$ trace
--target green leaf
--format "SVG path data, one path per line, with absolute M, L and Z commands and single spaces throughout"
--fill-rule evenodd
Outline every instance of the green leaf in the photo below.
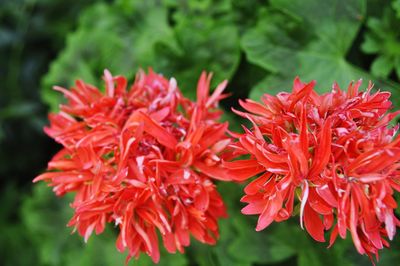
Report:
M 278 73 L 288 71 L 295 71 L 293 61 L 287 59 L 295 56 L 295 51 L 299 48 L 299 44 L 293 41 L 291 37 L 286 33 L 295 31 L 297 27 L 295 20 L 286 20 L 286 18 L 279 13 L 275 13 L 265 9 L 260 16 L 266 19 L 261 19 L 256 27 L 252 29 L 251 28 L 242 36 L 241 44 L 246 53 L 246 56 L 249 61 L 273 73 Z
M 393 8 L 396 12 L 397 19 L 398 18 L 400 18 L 400 0 L 395 0 L 392 2 L 392 6 Z
M 372 17 L 368 19 L 367 24 L 368 30 L 365 35 L 364 41 L 361 47 L 364 52 L 370 54 L 378 54 L 371 66 L 371 73 L 377 76 L 385 78 L 390 75 L 394 67 L 400 59 L 400 30 L 398 26 L 400 21 L 400 19 L 395 16 L 394 12 L 390 6 L 386 6 L 383 13 L 382 18 L 378 18 Z M 397 77 L 400 78 L 400 71 L 396 71 Z
M 167 10 L 155 0 L 141 5 L 137 4 L 132 7 L 132 12 L 126 14 L 122 4 L 107 5 L 101 3 L 92 6 L 83 13 L 77 31 L 68 36 L 66 48 L 62 51 L 57 59 L 52 63 L 49 73 L 44 77 L 42 95 L 44 101 L 50 105 L 52 110 L 56 110 L 61 100 L 60 94 L 51 90 L 51 86 L 58 85 L 68 87 L 73 85 L 74 81 L 79 78 L 95 85 L 100 85 L 103 70 L 107 68 L 114 74 L 122 74 L 132 78 L 134 72 L 140 67 L 145 68 L 154 64 L 157 60 L 154 47 L 159 43 L 163 43 L 173 51 L 179 53 L 179 48 L 174 38 L 173 33 L 167 22 Z M 142 1 L 134 1 L 139 3 Z
M 218 265 L 226 265 L 247 266 L 251 266 L 251 261 L 247 260 L 243 254 L 247 254 L 241 251 L 242 256 L 236 256 L 230 252 L 233 245 L 238 236 L 237 235 L 237 231 L 232 221 L 238 217 L 236 216 L 241 215 L 239 211 L 237 214 L 239 215 L 230 214 L 230 217 L 219 222 L 221 238 L 220 239 L 215 247 L 213 247 L 213 251 L 218 261 Z M 231 207 L 230 210 L 234 210 Z
M 361 50 L 364 52 L 368 54 L 372 54 L 377 53 L 380 51 L 381 45 L 378 40 L 368 35 L 365 35 L 365 39 L 361 46 Z
M 354 247 L 350 239 L 344 240 L 338 238 L 332 248 L 327 248 L 328 243 L 319 243 L 312 239 L 305 230 L 302 230 L 296 220 L 292 219 L 283 223 L 275 224 L 271 228 L 266 230 L 271 230 L 274 237 L 297 252 L 297 258 L 298 266 L 306 266 L 310 265 L 321 266 L 332 266 L 341 265 L 345 266 L 358 265 L 364 265 L 363 263 L 359 264 L 353 260 L 347 255 L 350 252 L 354 253 Z M 368 257 L 364 256 L 364 261 L 361 257 L 362 262 L 368 261 Z M 359 259 L 360 255 L 355 258 Z
M 354 76 L 361 77 L 363 81 L 363 88 L 367 88 L 369 80 L 370 81 L 374 82 L 374 88 L 391 91 L 392 99 L 395 108 L 400 108 L 400 89 L 399 91 L 400 85 L 392 81 L 388 80 L 378 79 L 367 72 L 352 65 L 346 62 L 343 62 L 343 72 L 339 73 L 339 71 L 332 68 L 331 70 L 332 75 L 336 75 L 338 83 L 342 89 L 346 89 L 351 80 L 354 80 Z M 291 92 L 292 88 L 293 79 L 287 77 L 282 75 L 268 75 L 254 86 L 249 97 L 255 100 L 259 100 L 263 94 L 267 93 L 274 95 L 282 91 Z M 314 75 L 310 74 L 300 75 L 300 76 L 304 82 L 308 82 L 312 80 L 318 80 L 317 77 L 325 74 L 327 75 L 330 73 L 326 70 L 323 69 L 315 71 Z M 326 87 L 317 87 L 318 90 L 323 91 L 327 91 L 331 89 L 331 85 L 326 84 Z
M 235 225 L 235 220 L 244 218 L 240 211 L 241 205 L 239 201 L 242 193 L 243 187 L 242 185 L 232 183 L 228 182 L 218 182 L 217 187 L 227 207 L 229 217 L 225 219 L 221 219 L 219 222 L 220 234 L 220 238 L 215 246 L 210 248 L 216 258 L 216 263 L 221 266 L 228 265 L 247 266 L 251 266 L 252 263 L 248 260 L 244 258 L 245 256 L 238 257 L 237 255 L 231 253 L 230 250 L 231 246 L 235 244 L 234 243 L 238 236 L 238 231 Z
M 142 254 L 139 259 L 139 260 L 132 259 L 129 265 L 134 266 L 168 266 L 172 265 L 177 266 L 186 266 L 188 265 L 188 261 L 185 255 L 178 252 L 174 254 L 168 253 L 162 246 L 160 249 L 160 260 L 158 264 L 153 263 L 151 259 L 151 258 L 146 255 Z M 110 263 L 106 265 L 113 265 L 116 263 Z M 114 244 L 114 242 L 111 243 Z M 116 251 L 115 249 L 114 252 Z
M 326 49 L 324 52 L 329 53 L 335 53 L 338 55 L 344 55 L 350 47 L 358 31 L 366 11 L 366 0 L 351 0 L 347 1 L 335 0 L 320 1 L 306 0 L 271 0 L 272 6 L 284 12 L 288 13 L 302 21 L 306 31 L 311 32 L 319 42 L 323 42 Z
M 157 62 L 154 62 L 155 69 L 163 73 L 167 76 L 173 76 L 178 80 L 178 85 L 185 95 L 193 99 L 196 94 L 196 90 L 197 81 L 202 71 L 214 72 L 212 83 L 213 87 L 224 80 L 232 77 L 239 63 L 240 55 L 239 39 L 237 30 L 228 12 L 217 15 L 213 15 L 214 10 L 213 6 L 208 6 L 200 8 L 195 5 L 192 9 L 181 6 L 174 15 L 174 20 L 175 24 L 174 29 L 175 36 L 181 48 L 182 53 L 177 53 L 163 43 L 157 47 Z M 229 8 L 229 6 L 219 5 L 218 8 L 223 10 Z
M 375 59 L 372 65 L 371 64 L 371 69 L 372 73 L 378 77 L 387 77 L 393 69 L 393 63 L 394 63 L 391 59 L 384 55 L 382 55 Z
M 119 253 L 115 246 L 116 236 L 115 231 L 110 227 L 106 228 L 104 232 L 100 235 L 92 235 L 87 244 L 84 243 L 82 238 L 75 233 L 71 235 L 72 228 L 66 228 L 67 221 L 72 217 L 72 211 L 67 202 L 71 200 L 71 195 L 65 198 L 56 198 L 53 192 L 44 184 L 39 184 L 34 187 L 33 196 L 25 199 L 22 207 L 21 216 L 23 219 L 23 224 L 26 228 L 26 235 L 36 248 L 39 257 L 40 265 L 93 266 L 124 265 L 126 254 Z M 170 265 L 183 266 L 188 264 L 185 255 L 181 254 L 169 254 L 161 247 L 161 260 L 158 265 L 165 266 Z M 142 255 L 137 262 L 134 258 L 128 265 L 146 266 L 155 265 L 148 256 Z
M 346 253 L 350 251 L 353 253 L 355 251 L 354 248 L 349 241 L 338 239 L 334 246 L 328 249 L 325 243 L 315 243 L 309 236 L 308 239 L 301 244 L 302 246 L 301 250 L 298 256 L 298 266 L 307 266 L 311 265 L 320 266 L 334 266 L 339 265 L 344 266 L 361 265 L 365 265 L 364 263 L 368 262 L 369 264 L 367 256 L 363 257 L 359 254 L 354 258 L 364 262 L 359 264 L 355 261 L 349 258 Z
M 108 69 L 114 74 L 122 74 L 132 79 L 137 69 L 151 67 L 156 71 L 162 73 L 168 77 L 174 76 L 178 80 L 178 84 L 182 91 L 189 96 L 195 96 L 197 80 L 203 70 L 211 71 L 215 73 L 213 85 L 231 77 L 236 69 L 240 57 L 239 40 L 237 31 L 230 17 L 226 14 L 215 16 L 208 10 L 203 11 L 193 10 L 185 6 L 179 6 L 172 17 L 174 24 L 170 25 L 167 6 L 155 0 L 145 2 L 137 0 L 135 1 L 119 1 L 115 4 L 100 4 L 94 5 L 83 13 L 77 30 L 68 37 L 66 47 L 52 64 L 49 73 L 44 77 L 42 95 L 45 102 L 49 104 L 54 112 L 61 101 L 60 94 L 51 90 L 52 85 L 60 85 L 66 87 L 72 86 L 74 81 L 79 78 L 95 85 L 101 85 L 101 78 L 104 68 Z M 222 5 L 222 10 L 226 10 L 230 6 Z
M 27 234 L 37 248 L 39 257 L 41 264 L 48 265 L 60 265 L 64 252 L 79 243 L 75 235 L 70 235 L 71 229 L 66 228 L 67 221 L 72 215 L 72 210 L 68 208 L 67 201 L 56 199 L 52 191 L 43 184 L 40 184 L 34 187 L 33 196 L 26 198 L 22 205 L 21 212 L 22 221 L 27 229 Z
M 305 82 L 317 80 L 316 91 L 325 92 L 330 90 L 335 81 L 344 89 L 351 81 L 360 79 L 369 80 L 376 82 L 376 87 L 391 91 L 394 95 L 399 95 L 398 86 L 390 82 L 376 78 L 347 61 L 346 56 L 358 32 L 365 14 L 365 1 L 342 1 L 330 0 L 321 2 L 305 1 L 273 0 L 271 3 L 274 9 L 268 9 L 268 16 L 261 16 L 256 27 L 247 31 L 241 41 L 244 50 L 249 61 L 271 72 L 273 72 L 252 89 L 250 97 L 256 99 L 264 93 L 275 93 L 282 90 L 291 90 L 293 80 L 297 75 Z
M 34 246 L 26 234 L 26 229 L 23 224 L 19 223 L 20 217 L 18 214 L 18 209 L 21 203 L 23 197 L 24 191 L 18 188 L 16 184 L 12 181 L 3 185 L 0 192 L 0 200 L 2 203 L 2 207 L 0 210 L 0 258 L 2 258 L 2 265 L 8 266 L 21 265 L 33 265 L 37 264 L 37 254 L 33 248 L 25 248 L 28 247 Z M 23 251 L 23 256 L 21 256 L 21 247 L 25 247 Z
M 239 217 L 235 217 L 234 223 L 238 232 L 237 237 L 233 240 L 232 244 L 229 248 L 229 253 L 238 260 L 246 261 L 250 263 L 259 263 L 266 264 L 277 263 L 288 259 L 296 254 L 296 249 L 287 244 L 284 239 L 280 239 L 276 234 L 277 232 L 275 226 L 261 232 L 255 232 L 255 223 L 249 223 L 248 220 L 251 217 L 245 217 L 242 215 Z
M 361 78 L 346 61 L 345 56 L 353 41 L 361 24 L 361 19 L 365 12 L 364 1 L 336 1 L 332 0 L 320 2 L 310 1 L 296 1 L 276 0 L 271 2 L 275 8 L 286 13 L 281 13 L 273 10 L 275 16 L 262 16 L 254 32 L 248 32 L 243 36 L 242 43 L 249 60 L 275 73 L 279 73 L 290 81 L 297 75 L 305 80 L 316 79 L 318 83 L 317 88 L 322 91 L 328 90 L 337 78 L 339 83 L 348 82 L 353 79 Z M 264 46 L 272 43 L 282 56 L 278 58 L 268 56 Z M 277 39 L 276 34 L 281 27 L 282 21 L 288 21 L 292 26 L 280 32 L 281 37 Z M 293 31 L 298 31 L 301 29 L 308 34 L 294 38 Z M 273 31 L 264 30 L 273 27 L 278 27 Z M 258 45 L 248 46 L 251 42 Z M 273 65 L 273 69 L 264 66 Z
M 400 77 L 400 57 L 398 57 L 399 58 L 396 58 L 394 63 L 395 65 L 394 64 L 395 71 L 397 76 Z
M 36 113 L 39 107 L 37 103 L 31 102 L 18 102 L 8 106 L 1 109 L 0 110 L 0 120 L 21 118 L 22 117 L 32 116 L 32 114 Z

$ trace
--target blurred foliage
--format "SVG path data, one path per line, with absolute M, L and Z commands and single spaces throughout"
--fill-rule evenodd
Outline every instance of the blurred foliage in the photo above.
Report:
M 371 72 L 378 77 L 387 78 L 394 70 L 398 79 L 400 76 L 400 18 L 396 16 L 395 11 L 391 6 L 387 6 L 384 11 L 383 20 L 372 16 L 367 23 L 368 31 L 365 36 L 365 40 L 361 47 L 364 52 L 370 54 L 378 54 L 378 57 L 373 62 L 371 66 Z
M 167 76 L 175 76 L 180 83 L 180 88 L 190 96 L 194 96 L 194 86 L 197 82 L 199 74 L 207 65 L 207 70 L 215 72 L 214 81 L 219 82 L 232 76 L 238 64 L 240 55 L 238 34 L 232 20 L 229 1 L 224 1 L 215 8 L 211 1 L 199 1 L 203 4 L 194 4 L 198 1 L 167 1 L 163 2 L 155 0 L 145 1 L 131 1 L 121 0 L 111 4 L 97 4 L 86 10 L 81 16 L 78 30 L 68 36 L 66 47 L 52 64 L 49 72 L 43 80 L 43 98 L 55 110 L 60 102 L 59 93 L 53 92 L 50 88 L 55 84 L 66 86 L 72 86 L 75 79 L 80 78 L 95 84 L 105 68 L 115 73 L 133 76 L 139 67 L 146 69 L 150 67 Z M 176 9 L 173 15 L 169 14 L 168 7 Z M 102 17 L 100 21 L 96 18 Z
M 71 235 L 72 229 L 65 226 L 66 223 L 72 215 L 72 211 L 68 206 L 72 196 L 54 200 L 54 196 L 51 190 L 47 188 L 45 184 L 40 184 L 34 187 L 33 195 L 25 199 L 21 209 L 22 224 L 26 227 L 26 235 L 32 242 L 35 249 L 34 253 L 38 255 L 38 262 L 29 265 L 55 265 L 76 266 L 97 265 L 95 266 L 124 265 L 126 254 L 121 254 L 115 250 L 115 240 L 116 236 L 112 228 L 108 228 L 104 233 L 98 236 L 92 236 L 86 245 L 82 238 L 75 234 Z M 159 265 L 163 266 L 172 265 L 181 266 L 186 265 L 186 260 L 184 256 L 168 254 L 164 251 L 162 254 L 163 258 Z M 152 265 L 151 261 L 148 257 L 144 257 L 140 261 L 132 264 L 140 266 Z
M 248 30 L 242 38 L 242 44 L 250 62 L 259 65 L 272 73 L 254 87 L 251 92 L 251 97 L 257 99 L 265 92 L 266 88 L 271 88 L 275 93 L 283 89 L 290 90 L 293 78 L 297 75 L 307 81 L 313 79 L 317 81 L 317 90 L 325 92 L 331 89 L 332 84 L 336 81 L 342 88 L 346 88 L 350 80 L 356 79 L 373 80 L 378 87 L 391 88 L 395 95 L 400 96 L 399 92 L 395 89 L 398 85 L 383 79 L 378 79 L 362 69 L 348 61 L 346 57 L 357 35 L 366 15 L 366 1 L 345 1 L 329 0 L 320 2 L 311 0 L 304 1 L 300 0 L 273 0 L 270 7 L 262 14 L 256 27 Z
M 68 1 L 34 0 L 22 0 L 6 1 L 2 0 L 0 6 L 0 148 L 0 182 L 5 179 L 20 181 L 24 180 L 29 182 L 39 170 L 44 167 L 49 156 L 50 142 L 42 133 L 42 129 L 46 122 L 47 108 L 41 103 L 39 91 L 41 77 L 47 72 L 49 62 L 53 60 L 59 50 L 63 47 L 66 34 L 75 29 L 79 12 L 94 1 L 87 0 L 71 5 Z M 34 156 L 24 156 L 35 152 Z
M 0 2 L 0 172 L 2 207 L 0 211 L 0 260 L 2 265 L 67 265 L 124 265 L 125 254 L 120 254 L 114 247 L 116 230 L 111 226 L 101 235 L 92 237 L 87 244 L 69 228 L 65 226 L 71 216 L 70 197 L 58 198 L 44 184 L 31 186 L 31 179 L 44 169 L 48 160 L 58 147 L 42 134 L 48 109 L 55 111 L 62 100 L 59 94 L 52 91 L 52 85 L 72 86 L 75 79 L 81 78 L 90 83 L 102 86 L 100 77 L 106 67 L 114 74 L 124 74 L 132 79 L 136 69 L 151 67 L 169 77 L 175 76 L 183 93 L 193 98 L 197 79 L 202 70 L 214 71 L 214 85 L 224 79 L 230 79 L 228 91 L 233 95 L 221 103 L 226 110 L 237 106 L 237 99 L 249 97 L 257 99 L 263 94 L 291 89 L 291 82 L 297 74 L 304 81 L 317 80 L 317 88 L 320 92 L 329 91 L 334 80 L 344 89 L 350 81 L 361 78 L 375 82 L 377 88 L 392 91 L 394 106 L 400 108 L 400 92 L 398 83 L 400 76 L 400 1 L 360 0 L 327 0 L 323 1 L 301 0 L 251 0 L 245 1 L 223 0 L 135 0 L 93 1 L 8 0 Z M 244 206 L 239 202 L 243 185 L 219 183 L 219 189 L 228 206 L 230 218 L 220 221 L 221 237 L 217 245 L 210 247 L 194 241 L 184 254 L 167 254 L 164 250 L 160 265 L 217 265 L 259 266 L 264 265 L 370 265 L 368 258 L 357 254 L 349 237 L 345 240 L 339 240 L 329 250 L 326 243 L 317 243 L 301 230 L 296 219 L 273 225 L 261 232 L 255 232 L 256 217 L 243 216 L 239 210 Z M 378 265 L 397 265 L 400 258 L 400 239 L 396 236 L 391 248 L 383 251 Z M 240 130 L 240 120 L 227 112 L 222 119 L 230 121 L 232 130 Z M 131 261 L 128 265 L 153 265 L 144 254 L 139 261 Z

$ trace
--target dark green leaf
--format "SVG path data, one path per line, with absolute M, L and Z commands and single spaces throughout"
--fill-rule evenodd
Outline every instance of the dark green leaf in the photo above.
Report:
M 255 86 L 251 93 L 251 97 L 256 99 L 264 93 L 275 93 L 282 90 L 291 90 L 291 84 L 296 75 L 306 82 L 313 80 L 317 81 L 316 89 L 321 92 L 329 91 L 335 81 L 344 89 L 351 81 L 361 79 L 375 81 L 377 87 L 390 91 L 395 95 L 399 95 L 398 86 L 384 80 L 380 80 L 348 62 L 346 57 L 352 43 L 361 25 L 365 12 L 365 1 L 340 1 L 332 0 L 320 2 L 310 1 L 303 1 L 273 0 L 272 4 L 274 8 L 267 11 L 273 15 L 261 16 L 257 27 L 246 32 L 242 39 L 242 44 L 249 61 L 260 66 L 273 73 Z M 303 36 L 294 36 L 295 32 L 304 32 Z M 285 27 L 282 21 L 287 22 Z
M 120 1 L 116 4 L 112 5 L 99 4 L 92 7 L 83 14 L 77 31 L 68 36 L 67 45 L 58 58 L 52 65 L 49 74 L 43 79 L 43 98 L 55 111 L 60 101 L 60 95 L 50 89 L 54 85 L 69 86 L 73 85 L 73 81 L 79 78 L 96 85 L 100 85 L 102 72 L 106 68 L 115 74 L 122 74 L 132 78 L 137 69 L 151 67 L 169 77 L 176 77 L 181 90 L 189 96 L 195 95 L 197 80 L 203 70 L 211 71 L 215 73 L 213 85 L 232 76 L 238 64 L 240 55 L 237 31 L 228 18 L 224 16 L 216 18 L 207 12 L 195 13 L 191 10 L 180 9 L 176 12 L 174 27 L 170 26 L 166 6 L 155 0 L 144 2 L 139 1 Z
M 173 37 L 173 33 L 167 22 L 167 10 L 156 1 L 148 1 L 147 4 L 133 6 L 134 11 L 125 15 L 121 5 L 112 5 L 98 4 L 93 6 L 82 15 L 78 30 L 69 36 L 66 47 L 59 56 L 57 60 L 52 63 L 50 71 L 43 80 L 42 97 L 55 111 L 60 103 L 60 94 L 51 90 L 52 86 L 57 85 L 70 87 L 76 79 L 80 78 L 91 84 L 100 85 L 103 70 L 107 68 L 114 74 L 122 74 L 133 78 L 133 73 L 140 67 L 145 68 L 154 64 L 157 60 L 155 50 L 156 43 L 163 43 L 175 52 L 180 52 L 179 48 Z
M 371 69 L 372 73 L 378 77 L 387 77 L 393 69 L 393 63 L 394 63 L 391 59 L 384 55 L 382 55 L 375 59 L 372 65 L 371 64 Z
M 233 240 L 232 244 L 229 248 L 229 251 L 232 256 L 238 260 L 246 261 L 252 263 L 258 263 L 269 264 L 283 261 L 295 255 L 296 249 L 287 244 L 284 239 L 279 239 L 276 234 L 277 231 L 270 228 L 261 232 L 255 232 L 255 224 L 249 223 L 245 217 L 235 217 L 234 222 L 239 235 Z M 243 254 L 247 254 L 244 257 Z
M 391 73 L 394 67 L 396 67 L 396 75 L 398 71 L 397 70 L 397 63 L 400 59 L 400 29 L 398 26 L 400 22 L 400 18 L 397 18 L 393 10 L 390 6 L 386 6 L 383 13 L 383 18 L 377 18 L 373 17 L 369 18 L 367 24 L 368 30 L 365 36 L 364 42 L 361 47 L 364 52 L 370 54 L 378 54 L 377 58 L 373 62 L 371 66 L 371 73 L 377 76 L 387 78 Z M 397 75 L 399 79 L 400 75 Z

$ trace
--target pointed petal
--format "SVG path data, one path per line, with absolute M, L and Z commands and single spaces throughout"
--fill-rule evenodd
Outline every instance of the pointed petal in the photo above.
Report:
M 271 224 L 274 220 L 279 211 L 282 207 L 283 200 L 281 195 L 278 191 L 274 196 L 270 197 L 267 204 L 262 212 L 259 217 L 256 228 L 256 231 L 260 231 L 264 229 Z
M 319 242 L 325 242 L 324 233 L 324 226 L 322 221 L 318 214 L 307 204 L 305 207 L 304 212 L 304 218 L 305 228 L 314 239 Z

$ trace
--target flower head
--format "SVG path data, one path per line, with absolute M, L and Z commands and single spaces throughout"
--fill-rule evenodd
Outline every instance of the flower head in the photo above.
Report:
M 316 241 L 325 242 L 325 231 L 330 230 L 330 245 L 334 244 L 337 235 L 345 238 L 349 230 L 358 253 L 378 256 L 378 250 L 390 245 L 386 239 L 392 239 L 400 222 L 393 213 L 397 205 L 392 193 L 400 190 L 400 137 L 396 135 L 399 126 L 390 127 L 389 123 L 399 112 L 390 113 L 391 103 L 389 99 L 391 93 L 378 91 L 373 94 L 371 83 L 365 91 L 358 91 L 362 81 L 349 85 L 347 92 L 341 90 L 335 83 L 331 92 L 319 96 L 314 90 L 315 82 L 304 84 L 296 77 L 292 93 L 281 92 L 276 96 L 265 94 L 260 103 L 251 100 L 241 101 L 241 105 L 247 112 L 234 111 L 238 114 L 250 120 L 253 125 L 251 129 L 245 128 L 245 133 L 236 135 L 238 141 L 233 145 L 239 154 L 250 154 L 249 159 L 225 163 L 226 167 L 247 172 L 247 176 L 242 174 L 243 179 L 258 175 L 244 190 L 245 194 L 241 201 L 249 204 L 241 211 L 245 214 L 258 214 L 259 218 L 256 230 L 262 230 L 275 221 L 283 221 L 294 215 L 294 205 L 297 197 L 299 204 L 300 223 Z
M 49 116 L 50 126 L 45 128 L 45 132 L 64 147 L 49 163 L 47 172 L 37 177 L 34 181 L 45 180 L 58 196 L 71 192 L 76 192 L 73 204 L 74 215 L 69 223 L 87 240 L 94 230 L 98 234 L 104 230 L 107 223 L 113 223 L 120 228 L 116 246 L 121 252 L 128 248 L 128 260 L 132 257 L 138 257 L 142 251 L 147 253 L 155 262 L 159 262 L 159 252 L 157 230 L 161 235 L 165 248 L 171 253 L 184 251 L 184 247 L 190 245 L 190 234 L 203 243 L 214 244 L 218 236 L 218 219 L 227 215 L 225 207 L 212 179 L 231 180 L 222 168 L 222 161 L 231 159 L 233 155 L 228 146 L 232 140 L 225 134 L 228 124 L 216 122 L 222 112 L 217 109 L 218 101 L 224 97 L 223 92 L 227 82 L 221 83 L 210 97 L 209 92 L 211 75 L 202 74 L 197 87 L 197 102 L 193 102 L 183 96 L 179 90 L 175 79 L 168 80 L 150 70 L 147 75 L 140 70 L 132 87 L 128 91 L 126 78 L 119 76 L 114 77 L 106 70 L 104 74 L 105 92 L 82 81 L 77 81 L 75 87 L 69 90 L 58 87 L 54 88 L 64 94 L 68 102 L 60 106 L 60 112 Z

